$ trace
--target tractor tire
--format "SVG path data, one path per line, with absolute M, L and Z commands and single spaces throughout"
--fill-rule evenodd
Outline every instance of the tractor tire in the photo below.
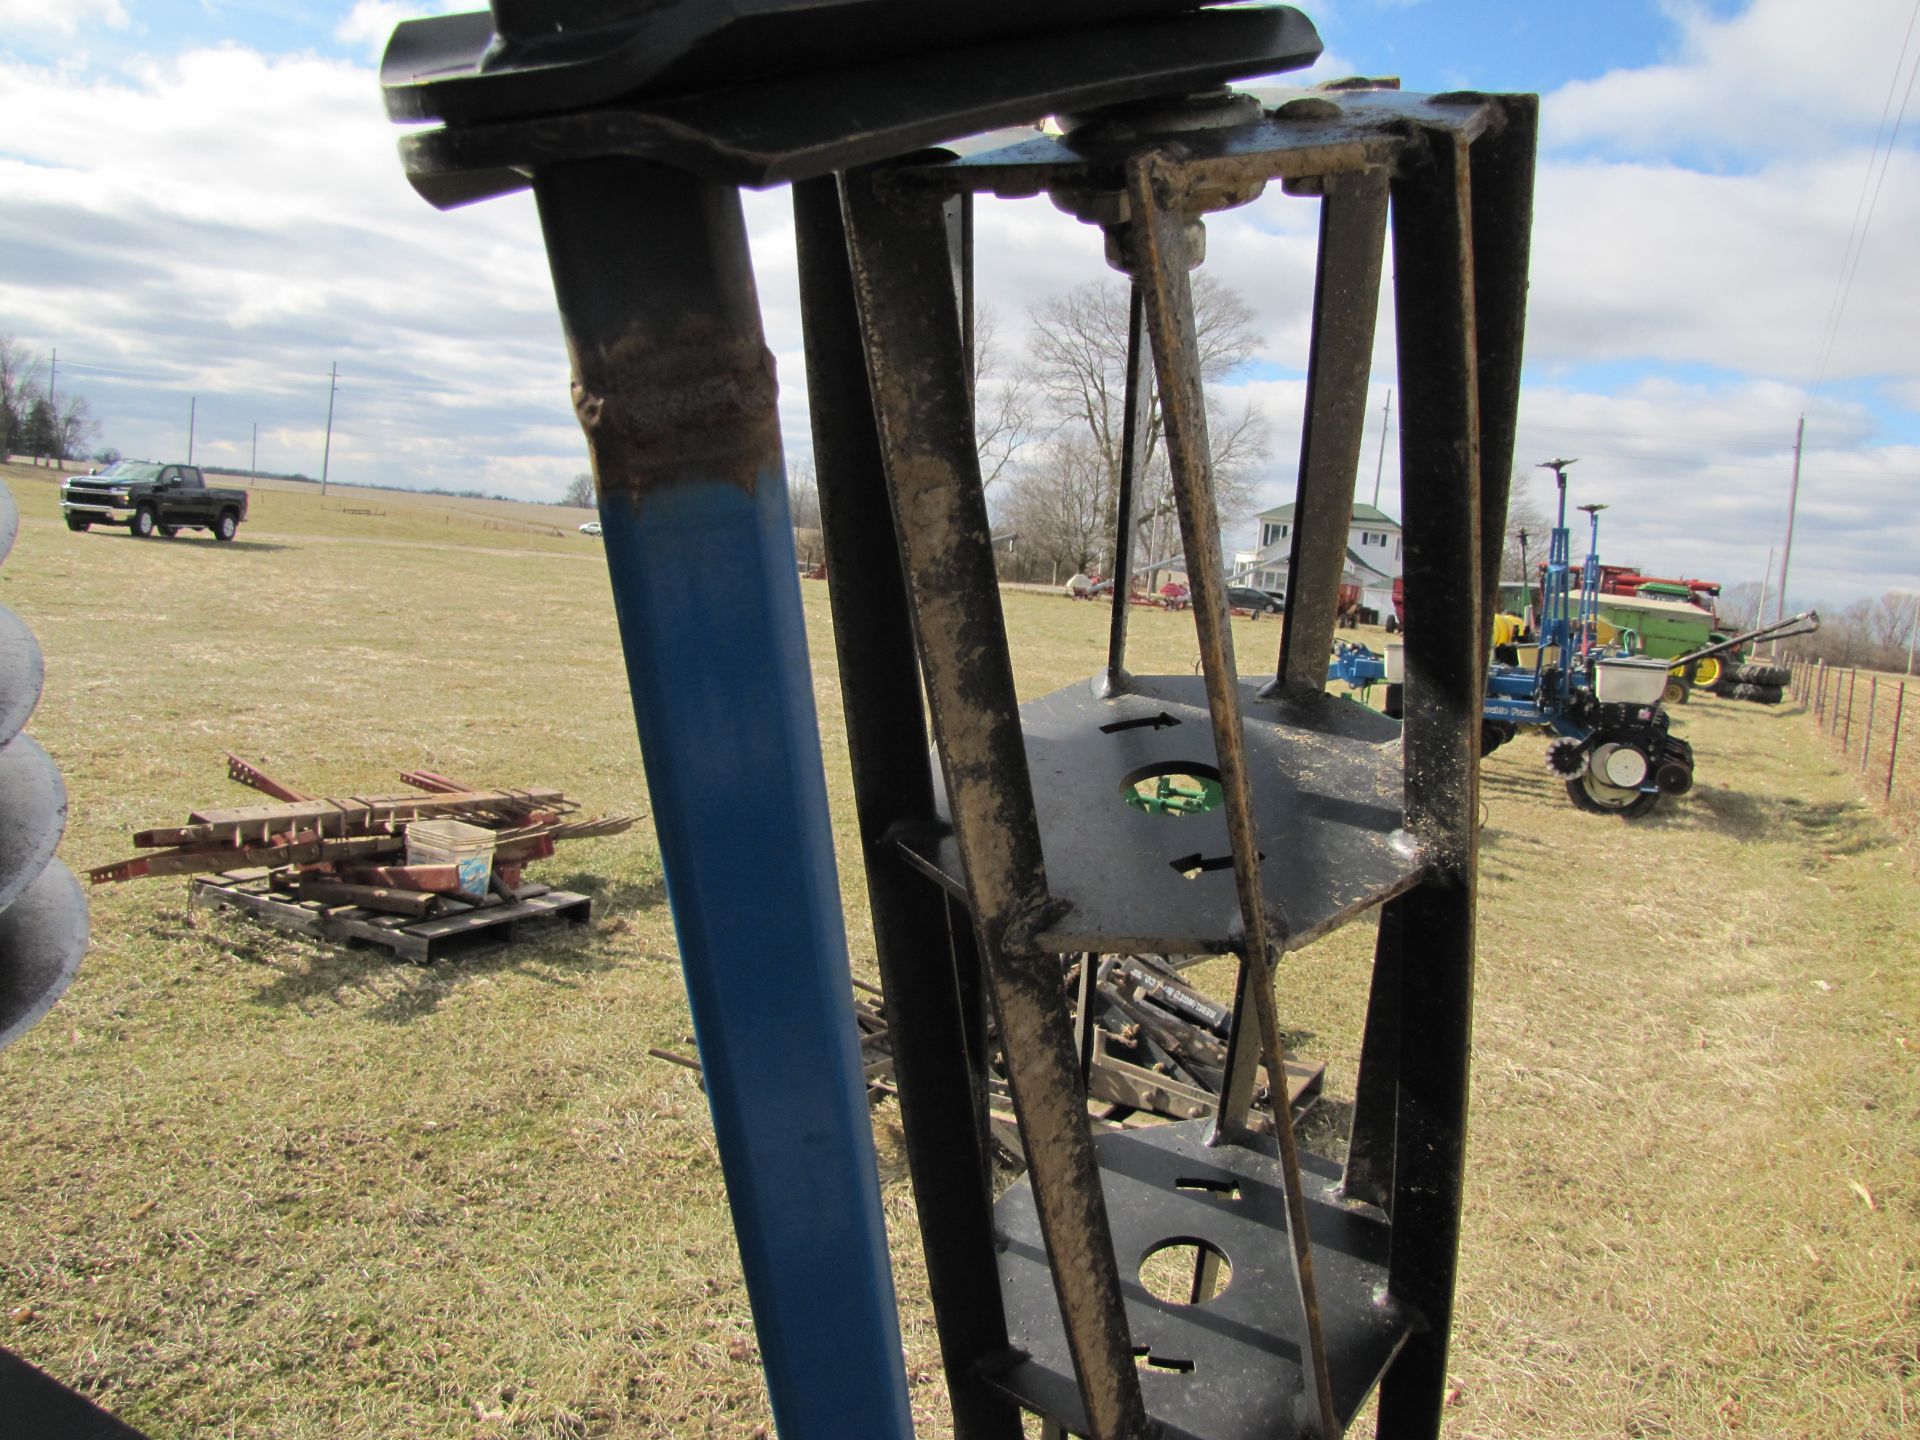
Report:
M 1693 663 L 1692 683 L 1696 686 L 1707 689 L 1717 694 L 1722 692 L 1722 687 L 1729 679 L 1729 666 L 1718 657 L 1706 657 Z
M 1483 758 L 1514 738 L 1518 728 L 1509 723 L 1492 720 L 1483 720 L 1481 727 L 1481 742 L 1480 753 Z
M 1577 809 L 1590 813 L 1612 815 L 1625 819 L 1634 819 L 1645 815 L 1654 809 L 1661 798 L 1659 794 L 1632 790 L 1622 790 L 1606 784 L 1590 772 L 1565 782 L 1569 798 Z
M 1749 686 L 1772 687 L 1782 687 L 1791 682 L 1791 670 L 1787 667 L 1754 663 L 1747 663 L 1735 667 L 1733 678 L 1737 684 Z
M 132 535 L 137 538 L 147 539 L 153 537 L 158 529 L 156 511 L 150 506 L 143 506 L 136 510 L 129 527 Z
M 1681 705 L 1688 702 L 1692 687 L 1683 677 L 1669 674 L 1662 696 L 1663 703 L 1669 706 Z
M 1780 703 L 1783 693 L 1782 686 L 1767 684 L 1739 683 L 1734 686 L 1731 693 L 1733 699 L 1771 706 Z

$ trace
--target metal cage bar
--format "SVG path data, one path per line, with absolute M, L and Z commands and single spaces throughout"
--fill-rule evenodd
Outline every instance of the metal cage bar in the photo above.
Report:
M 1481 617 L 1480 407 L 1467 138 L 1438 129 L 1423 131 L 1392 183 L 1395 304 L 1402 406 L 1402 475 L 1408 612 L 1404 733 L 1407 823 L 1427 853 L 1426 875 L 1401 901 L 1403 933 L 1420 937 L 1420 964 L 1399 966 L 1398 1099 L 1392 1203 L 1391 1292 L 1426 1318 L 1381 1382 L 1379 1434 L 1395 1439 L 1436 1434 L 1441 1416 L 1457 1253 L 1466 1120 L 1476 900 L 1479 711 L 1485 683 L 1486 629 Z
M 762 336 L 739 194 L 731 187 L 638 161 L 602 160 L 547 166 L 535 175 L 535 192 L 573 365 L 573 396 L 593 460 L 614 599 L 703 1070 L 756 1327 L 782 1342 L 763 1349 L 770 1399 L 783 1434 L 912 1435 L 870 1124 L 848 997 L 850 982 L 775 408 L 772 363 Z M 808 1124 L 763 1104 L 766 1094 L 783 1094 Z
M 1142 281 L 1187 567 L 1244 935 L 1241 967 L 1253 975 L 1252 993 L 1260 1043 L 1270 1078 L 1269 1096 L 1285 1189 L 1288 1239 L 1305 1342 L 1304 1372 L 1308 1401 L 1319 1427 L 1328 1435 L 1338 1432 L 1299 1160 L 1284 1076 L 1282 1046 L 1272 979 L 1274 949 L 1260 879 L 1260 860 L 1219 541 L 1219 528 L 1190 287 L 1189 219 L 1180 208 L 1184 198 L 1178 164 L 1151 149 L 1128 165 L 1128 194 L 1134 217 L 1128 240 Z M 1245 1143 L 1244 1117 L 1229 1110 L 1222 1099 L 1215 1133 L 1222 1143 Z
M 1386 229 L 1388 175 L 1383 168 L 1325 177 L 1320 183 L 1323 192 L 1306 403 L 1288 572 L 1286 618 L 1276 672 L 1283 684 L 1323 689 L 1336 626 L 1338 598 L 1353 517 L 1353 499 L 1366 419 L 1367 380 L 1371 367 Z
M 1048 909 L 1048 891 L 972 434 L 972 415 L 956 306 L 931 303 L 949 263 L 941 203 L 933 194 L 880 196 L 869 170 L 845 176 L 843 194 L 854 280 L 865 328 L 868 365 L 931 712 L 990 992 L 1073 1363 L 1092 1435 L 1102 1440 L 1151 1434 L 1129 1338 L 1113 1245 L 1087 1121 L 1071 1025 L 1062 998 L 1059 956 L 1038 949 L 1033 938 Z
M 980 1384 L 978 1358 L 1004 1351 L 1008 1340 L 995 1271 L 985 1124 L 971 1064 L 985 1037 L 969 1037 L 963 989 L 948 947 L 947 897 L 905 865 L 894 846 L 894 828 L 923 822 L 934 806 L 919 670 L 870 398 L 837 181 L 829 177 L 796 183 L 793 191 L 809 390 L 834 629 L 858 819 L 907 1157 L 958 1440 L 1017 1440 L 1020 1430 L 1017 1408 Z

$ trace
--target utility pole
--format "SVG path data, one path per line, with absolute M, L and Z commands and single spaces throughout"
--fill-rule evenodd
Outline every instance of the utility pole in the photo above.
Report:
M 1920 631 L 1920 593 L 1916 593 L 1911 599 L 1910 613 L 1908 619 L 1909 641 L 1906 673 L 1909 678 L 1914 675 L 1916 633 Z
M 332 364 L 330 375 L 330 386 L 325 447 L 323 451 L 322 498 L 326 496 L 330 450 L 331 428 L 334 410 L 334 399 L 338 378 L 337 361 Z
M 1383 420 L 1376 469 L 1376 481 L 1373 496 L 1373 508 L 1378 511 L 1388 429 L 1388 424 L 1392 401 L 1392 389 L 1389 388 L 1383 412 Z
M 1787 583 L 1797 508 L 1797 495 L 1799 486 L 1805 421 L 1801 414 L 1797 427 L 1790 491 L 1788 520 L 1784 548 L 1781 559 L 1779 591 L 1776 600 L 1776 621 L 1783 618 L 1787 595 Z
M 192 463 L 193 458 L 197 402 L 197 397 L 190 397 L 189 440 L 186 459 L 188 464 Z
M 257 420 L 252 425 L 252 440 L 249 477 L 249 488 L 257 487 Z

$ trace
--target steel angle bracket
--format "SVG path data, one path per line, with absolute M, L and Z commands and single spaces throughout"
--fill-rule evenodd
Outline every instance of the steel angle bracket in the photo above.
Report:
M 960 10 L 872 3 L 808 6 L 805 12 L 838 30 L 851 14 L 912 12 L 912 34 L 898 33 L 898 20 L 876 28 L 873 40 L 794 69 L 764 63 L 760 72 L 675 89 L 682 73 L 625 72 L 639 83 L 582 106 L 582 98 L 534 68 L 422 60 L 411 25 L 399 29 L 382 70 L 389 106 L 399 120 L 445 119 L 443 128 L 405 136 L 399 146 L 409 179 L 428 202 L 448 208 L 524 188 L 543 164 L 615 156 L 652 161 L 726 183 L 759 187 L 832 173 L 1058 113 L 1100 107 L 1299 68 L 1317 59 L 1322 46 L 1310 21 L 1289 6 L 1206 10 L 1165 1 L 1014 7 L 1001 1 L 976 8 L 995 18 L 1030 11 L 1018 24 L 957 23 Z M 477 16 L 411 23 L 423 27 L 455 21 L 478 36 Z M 473 103 L 490 86 L 499 103 Z

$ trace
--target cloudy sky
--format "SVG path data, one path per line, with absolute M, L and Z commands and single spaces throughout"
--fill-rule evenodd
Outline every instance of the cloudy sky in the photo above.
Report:
M 1783 535 L 1796 417 L 1807 425 L 1791 595 L 1835 604 L 1920 582 L 1920 111 L 1906 109 L 1920 55 L 1919 0 L 1628 0 L 1603 7 L 1519 0 L 1336 0 L 1308 6 L 1328 49 L 1310 76 L 1400 74 L 1409 89 L 1534 89 L 1545 97 L 1520 462 L 1577 455 L 1575 502 L 1606 501 L 1602 553 L 1659 572 L 1756 581 Z M 440 7 L 383 0 L 0 0 L 0 329 L 40 354 L 59 350 L 59 389 L 79 388 L 105 426 L 100 443 L 160 459 L 184 455 L 192 401 L 196 459 L 245 468 L 255 425 L 262 469 L 319 474 L 331 365 L 341 370 L 330 470 L 337 481 L 463 488 L 552 500 L 585 462 L 566 397 L 566 364 L 534 210 L 524 194 L 441 215 L 416 198 L 402 176 L 376 82 L 377 57 L 396 20 Z M 1209 265 L 1256 303 L 1269 344 L 1234 388 L 1263 400 L 1281 438 L 1297 433 L 1311 276 L 1312 202 L 1277 197 L 1210 222 Z M 1026 306 L 1101 273 L 1099 239 L 1038 201 L 983 208 L 980 287 L 1017 348 Z M 791 456 L 806 455 L 805 395 L 786 196 L 749 195 L 747 207 Z M 1290 499 L 1296 448 L 1282 438 L 1262 500 Z M 1390 332 L 1376 351 L 1374 416 L 1394 382 Z M 1397 510 L 1396 466 L 1389 446 L 1382 505 Z

